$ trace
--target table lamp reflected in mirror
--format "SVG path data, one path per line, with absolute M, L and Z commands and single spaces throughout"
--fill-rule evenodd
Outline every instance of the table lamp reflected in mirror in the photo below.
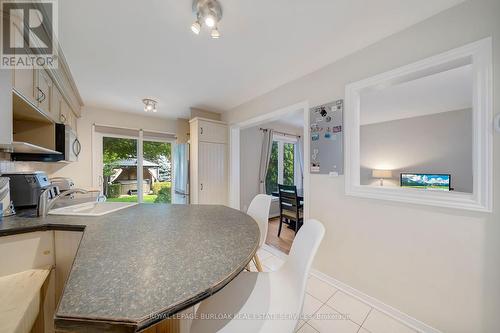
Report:
M 393 177 L 392 172 L 392 170 L 385 170 L 376 169 L 372 170 L 372 177 L 380 180 L 380 186 L 384 186 L 384 179 L 389 179 Z

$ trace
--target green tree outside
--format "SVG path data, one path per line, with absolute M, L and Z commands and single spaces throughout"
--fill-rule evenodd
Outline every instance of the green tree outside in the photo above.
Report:
M 284 152 L 283 168 L 284 166 L 283 175 L 283 181 L 284 185 L 294 185 L 294 149 L 295 147 L 293 143 L 284 143 L 283 154 Z
M 278 185 L 279 181 L 278 168 L 279 146 L 278 141 L 273 141 L 270 159 L 266 176 L 266 193 L 270 195 L 274 192 L 278 191 Z M 294 158 L 295 145 L 292 143 L 283 143 L 283 185 L 294 185 L 294 166 L 295 156 Z
M 113 170 L 117 168 L 116 162 L 122 159 L 137 158 L 137 140 L 135 139 L 118 138 L 110 137 L 103 137 L 103 172 L 105 195 L 110 182 L 110 178 L 113 174 Z M 144 141 L 143 144 L 143 153 L 144 159 L 160 165 L 160 176 L 170 179 L 171 175 L 171 170 L 167 170 L 165 169 L 167 161 L 171 161 L 171 143 Z M 146 198 L 151 202 L 170 202 L 170 196 L 166 194 L 167 190 L 163 191 L 160 199 L 157 198 L 160 197 L 156 195 Z M 128 200 L 127 198 L 114 198 L 113 201 Z M 166 185 L 170 191 L 170 182 L 165 182 Z

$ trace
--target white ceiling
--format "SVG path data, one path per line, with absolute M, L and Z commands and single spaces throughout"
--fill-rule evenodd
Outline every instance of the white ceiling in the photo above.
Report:
M 472 74 L 472 65 L 464 66 L 427 76 L 414 80 L 380 89 L 374 89 L 361 94 L 361 124 L 364 125 L 421 116 L 438 113 L 472 108 L 473 79 Z
M 271 90 L 287 82 L 314 71 L 353 52 L 461 2 L 463 0 L 328 0 L 300 1 L 296 0 L 250 1 L 221 0 L 224 15 L 220 28 L 223 37 L 219 40 L 211 40 L 205 30 L 198 36 L 191 34 L 190 26 L 194 19 L 190 0 L 84 0 L 59 0 L 59 39 L 85 104 L 91 106 L 142 113 L 142 97 L 156 98 L 160 103 L 157 117 L 189 117 L 189 107 L 198 107 L 213 110 L 225 111 Z

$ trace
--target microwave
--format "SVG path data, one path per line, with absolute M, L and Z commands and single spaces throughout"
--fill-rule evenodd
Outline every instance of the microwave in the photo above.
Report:
M 82 145 L 78 139 L 76 132 L 67 125 L 56 123 L 55 126 L 55 150 L 61 154 L 39 153 L 12 153 L 11 156 L 12 160 L 17 161 L 27 161 L 50 162 L 60 162 L 58 161 L 74 162 L 78 160 L 78 157 L 82 149 Z
M 56 124 L 56 150 L 64 155 L 64 157 L 62 160 L 69 162 L 74 162 L 78 160 L 78 157 L 81 152 L 82 147 L 80 142 L 75 131 L 70 127 L 66 125 L 62 124 Z

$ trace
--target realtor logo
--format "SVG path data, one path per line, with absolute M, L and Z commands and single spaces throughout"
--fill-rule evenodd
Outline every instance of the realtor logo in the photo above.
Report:
M 57 46 L 56 42 L 57 22 L 57 5 L 56 0 L 28 1 L 26 0 L 0 0 L 1 22 L 0 47 L 1 49 L 0 68 L 15 68 L 19 69 L 28 68 L 57 68 Z

